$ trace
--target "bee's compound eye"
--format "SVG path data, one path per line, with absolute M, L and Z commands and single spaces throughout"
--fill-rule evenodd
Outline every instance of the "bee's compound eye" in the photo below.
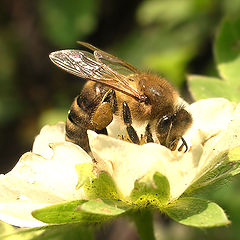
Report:
M 160 118 L 158 123 L 157 126 L 158 131 L 161 135 L 162 132 L 162 134 L 168 132 L 169 129 L 172 121 L 171 117 L 165 115 L 165 117 L 164 115 L 161 119 Z

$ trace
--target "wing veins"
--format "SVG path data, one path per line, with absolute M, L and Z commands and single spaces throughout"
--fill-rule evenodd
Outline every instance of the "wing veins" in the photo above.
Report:
M 98 49 L 94 51 L 94 55 L 88 52 L 77 50 L 63 50 L 54 52 L 49 55 L 52 62 L 62 69 L 70 73 L 79 77 L 98 82 L 125 93 L 139 100 L 141 96 L 137 90 L 130 86 L 129 82 L 128 77 L 115 71 L 110 67 L 100 60 L 105 58 L 102 55 L 102 51 Z

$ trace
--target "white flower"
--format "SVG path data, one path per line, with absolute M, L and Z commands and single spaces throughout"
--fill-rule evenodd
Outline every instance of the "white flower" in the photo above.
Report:
M 78 181 L 78 176 L 75 167 L 76 164 L 87 162 L 92 162 L 91 158 L 77 145 L 64 141 L 65 129 L 65 123 L 60 123 L 55 126 L 45 126 L 35 140 L 32 152 L 28 152 L 23 155 L 12 171 L 5 175 L 0 175 L 0 220 L 4 221 L 10 224 L 23 227 L 28 227 L 43 226 L 42 222 L 38 221 L 31 216 L 31 212 L 36 209 L 49 205 L 69 200 L 83 199 L 85 196 L 82 190 L 76 190 L 76 186 Z
M 106 171 L 113 178 L 118 190 L 124 199 L 128 199 L 134 187 L 135 180 L 144 181 L 148 181 L 148 177 L 153 173 L 157 171 L 166 176 L 170 184 L 170 202 L 178 198 L 190 186 L 198 179 L 205 174 L 208 168 L 215 164 L 215 156 L 231 147 L 240 146 L 240 106 L 232 103 L 224 99 L 210 99 L 197 102 L 187 107 L 192 114 L 194 121 L 193 125 L 184 137 L 192 142 L 192 150 L 186 153 L 175 151 L 173 152 L 163 146 L 153 143 L 149 143 L 141 146 L 123 141 L 109 136 L 98 134 L 92 131 L 88 131 L 89 140 L 93 156 L 96 162 L 95 166 L 96 172 Z M 14 225 L 21 226 L 41 226 L 43 223 L 36 220 L 31 216 L 31 211 L 45 206 L 54 203 L 70 200 L 81 199 L 86 198 L 83 189 L 76 190 L 78 177 L 75 168 L 77 164 L 84 163 L 92 163 L 92 158 L 78 146 L 65 141 L 64 138 L 65 132 L 63 123 L 60 123 L 55 126 L 46 126 L 42 129 L 40 134 L 35 140 L 32 152 L 24 154 L 13 170 L 0 178 L 0 219 Z
M 188 109 L 192 114 L 194 121 L 193 125 L 190 130 L 186 133 L 185 139 L 190 139 L 192 143 L 192 150 L 186 153 L 176 151 L 172 152 L 168 149 L 158 144 L 150 143 L 141 146 L 112 138 L 89 131 L 90 146 L 94 157 L 97 162 L 97 167 L 98 171 L 106 171 L 112 176 L 120 192 L 127 198 L 133 189 L 135 180 L 145 180 L 144 178 L 148 173 L 157 171 L 166 176 L 170 184 L 170 200 L 176 199 L 195 181 L 205 173 L 206 169 L 206 165 L 210 167 L 215 156 L 232 146 L 240 145 L 240 121 L 240 107 L 224 99 L 215 99 L 201 100 L 189 106 Z M 234 144 L 231 138 L 233 130 L 239 132 L 235 132 Z M 229 134 L 228 139 L 225 138 Z M 236 128 L 236 123 L 239 126 Z

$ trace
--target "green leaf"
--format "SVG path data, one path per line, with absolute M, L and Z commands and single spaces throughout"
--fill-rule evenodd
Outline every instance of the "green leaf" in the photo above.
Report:
M 228 183 L 232 176 L 233 176 L 239 173 L 240 171 L 240 147 L 236 147 L 236 148 L 226 151 L 224 151 L 218 154 L 218 156 L 214 159 L 212 161 L 213 164 L 211 166 L 207 165 L 206 168 L 201 171 L 201 175 L 203 172 L 204 174 L 198 178 L 196 175 L 197 180 L 185 191 L 185 195 L 194 194 L 200 192 L 204 187 L 204 191 L 206 191 L 206 188 L 210 188 L 223 185 L 223 184 Z
M 82 204 L 86 202 L 87 201 L 82 200 L 80 201 L 74 201 L 57 204 L 53 205 L 40 209 L 36 210 L 32 212 L 33 217 L 34 217 L 39 220 L 46 223 L 58 224 L 63 223 L 73 223 L 77 222 L 90 223 L 102 222 L 111 218 L 111 217 L 105 215 L 93 214 L 82 210 Z
M 112 179 L 107 173 L 103 172 L 101 173 L 100 173 L 98 177 L 94 179 L 90 180 L 85 184 L 83 188 L 89 199 L 95 199 L 99 198 L 104 199 L 117 199 L 115 200 L 121 199 L 121 198 L 116 189 L 115 184 Z
M 231 223 L 230 222 L 227 217 L 222 208 L 215 203 L 206 200 L 195 198 L 181 198 L 170 204 L 168 206 L 164 211 L 166 212 L 169 217 L 178 222 L 185 225 L 197 227 L 213 227 L 226 225 Z
M 217 78 L 201 76 L 194 75 L 190 75 L 189 77 L 188 75 L 188 80 L 189 88 L 191 92 L 194 99 L 197 100 L 209 98 L 216 98 L 221 97 L 234 101 L 238 101 L 237 92 L 237 90 L 232 88 L 229 83 Z
M 148 53 L 148 56 L 145 56 L 144 63 L 143 61 L 144 66 L 151 66 L 151 69 L 156 72 L 167 73 L 167 77 L 170 81 L 174 80 L 174 86 L 179 88 L 182 84 L 185 79 L 186 67 L 187 63 L 191 60 L 195 52 L 193 47 L 187 46 L 189 47 L 178 46 L 174 46 L 173 44 L 173 46 L 166 49 L 159 53 L 155 50 L 152 54 Z
M 151 185 L 145 182 L 141 182 L 135 181 L 135 186 L 131 194 L 131 199 L 135 205 L 141 208 L 147 207 L 150 206 L 154 206 L 158 208 L 160 208 L 168 202 L 170 193 L 170 186 L 168 181 L 167 178 L 158 172 L 157 172 L 153 175 L 153 179 L 154 183 L 153 186 L 151 183 Z
M 90 200 L 86 202 L 81 205 L 81 210 L 85 211 L 89 213 L 97 214 L 101 215 L 114 216 L 122 214 L 127 210 L 130 208 L 126 206 L 128 205 L 124 205 L 123 202 L 119 201 L 118 202 L 116 201 L 106 200 L 96 199 L 94 200 Z
M 89 34 L 94 31 L 96 25 L 97 17 L 97 9 L 98 5 L 95 0 L 81 1 L 73 1 L 75 0 L 62 1 L 54 0 L 50 1 L 44 0 L 39 1 L 40 6 L 39 7 L 40 11 L 41 23 L 46 36 L 54 43 L 60 47 L 67 46 L 72 46 L 78 39 L 82 39 Z
M 240 80 L 240 67 L 239 69 L 240 63 L 240 17 L 236 20 L 226 20 L 222 22 L 216 41 L 215 46 L 215 55 L 218 67 L 219 72 L 222 78 L 230 82 L 234 90 L 234 88 L 238 89 L 239 94 Z
M 51 225 L 37 228 L 21 229 L 16 229 L 13 233 L 6 235 L 0 235 L 0 239 L 3 240 L 57 240 L 66 240 L 64 239 L 73 240 L 89 240 L 93 239 L 94 236 L 92 227 L 90 227 L 88 223 L 88 225 L 78 224 L 73 224 Z
M 201 25 L 197 30 L 195 24 L 189 23 L 185 20 L 185 22 L 181 28 L 174 28 L 174 31 L 169 31 L 168 27 L 165 28 L 169 22 L 161 23 L 161 27 L 157 26 L 151 26 L 151 32 L 148 27 L 143 31 L 139 31 L 137 30 L 133 32 L 123 41 L 117 45 L 116 55 L 128 61 L 128 62 L 141 69 L 150 69 L 153 71 L 162 75 L 177 87 L 182 87 L 182 85 L 185 80 L 185 76 L 188 63 L 193 59 L 196 54 L 198 47 L 197 47 L 201 39 L 199 36 L 203 36 L 201 33 L 205 24 Z M 143 1 L 146 2 L 154 2 L 152 1 Z M 144 43 L 148 42 L 148 44 Z
M 148 25 L 156 23 L 161 23 L 164 21 L 168 24 L 176 24 L 180 22 L 184 21 L 193 13 L 192 8 L 192 3 L 188 1 L 182 0 L 175 0 L 171 1 L 143 1 L 140 5 L 137 12 L 137 18 L 138 22 L 142 25 Z
M 240 18 L 234 21 L 229 21 L 225 20 L 222 24 L 215 43 L 215 56 L 219 73 L 222 79 L 221 80 L 217 78 L 200 76 L 189 76 L 188 81 L 190 90 L 195 100 L 201 100 L 199 99 L 209 98 L 222 97 L 230 100 L 231 101 L 240 102 L 240 67 L 239 69 L 240 63 Z

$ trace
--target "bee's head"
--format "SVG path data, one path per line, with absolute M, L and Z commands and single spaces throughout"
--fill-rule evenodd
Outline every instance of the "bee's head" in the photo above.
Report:
M 156 134 L 159 141 L 161 145 L 165 146 L 170 149 L 173 150 L 174 145 L 180 140 L 185 133 L 190 127 L 192 123 L 192 118 L 191 114 L 182 107 L 180 107 L 172 114 L 162 116 L 157 122 L 156 127 Z

